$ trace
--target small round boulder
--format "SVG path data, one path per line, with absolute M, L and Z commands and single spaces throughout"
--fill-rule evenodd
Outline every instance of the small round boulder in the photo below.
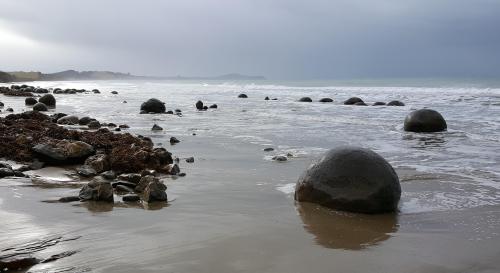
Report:
M 25 105 L 34 105 L 38 102 L 35 98 L 31 97 L 27 97 L 25 100 Z
M 299 102 L 312 102 L 312 99 L 309 97 L 303 97 L 299 99 Z
M 37 103 L 33 106 L 33 110 L 36 111 L 48 111 L 48 110 L 47 106 L 43 103 Z
M 318 101 L 320 102 L 326 103 L 333 102 L 333 99 L 329 98 L 323 98 Z
M 401 193 L 401 189 L 398 176 L 390 164 L 378 154 L 368 149 L 356 147 L 345 146 L 328 151 L 317 163 L 310 166 L 297 181 L 294 198 L 298 201 L 315 203 L 335 209 L 346 211 L 372 214 L 394 212 L 397 208 Z
M 393 101 L 389 101 L 391 102 L 387 103 L 387 106 L 405 106 L 405 104 L 404 103 L 400 101 L 395 100 Z
M 147 113 L 164 113 L 166 109 L 164 103 L 159 100 L 155 98 L 152 98 L 141 104 L 141 108 L 140 109 L 141 111 L 145 111 Z
M 412 132 L 436 132 L 445 131 L 447 128 L 447 124 L 445 120 L 442 115 L 438 112 L 434 110 L 430 109 L 422 109 L 411 112 L 405 119 L 404 124 L 404 130 Z
M 245 94 L 240 94 L 239 93 L 238 98 L 247 98 L 249 97 Z
M 363 100 L 357 97 L 354 97 L 350 98 L 348 100 L 344 101 L 344 105 L 353 105 L 360 102 L 363 102 Z
M 47 94 L 43 96 L 39 99 L 39 102 L 44 103 L 46 106 L 51 107 L 55 107 L 56 105 L 56 101 L 55 97 L 51 94 Z

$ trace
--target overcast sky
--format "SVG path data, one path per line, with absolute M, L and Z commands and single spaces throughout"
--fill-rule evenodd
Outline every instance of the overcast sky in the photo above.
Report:
M 69 69 L 84 70 L 109 70 L 144 75 L 192 75 L 207 76 L 235 72 L 253 75 L 263 75 L 273 79 L 311 79 L 400 77 L 500 77 L 500 0 L 252 0 L 136 0 L 0 0 L 0 70 L 31 70 L 52 72 Z

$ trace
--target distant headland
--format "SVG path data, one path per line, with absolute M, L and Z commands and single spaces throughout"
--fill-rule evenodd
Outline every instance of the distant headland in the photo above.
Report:
M 30 72 L 21 71 L 9 72 L 4 72 L 0 71 L 0 82 L 43 81 L 54 81 L 77 80 L 138 80 L 142 79 L 146 80 L 150 79 L 151 80 L 266 80 L 266 78 L 262 76 L 251 76 L 234 73 L 211 77 L 179 76 L 161 77 L 163 76 L 139 76 L 128 73 L 113 72 L 107 71 L 85 71 L 68 70 L 54 73 Z

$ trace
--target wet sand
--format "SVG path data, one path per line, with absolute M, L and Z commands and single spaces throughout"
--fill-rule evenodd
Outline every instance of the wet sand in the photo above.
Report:
M 322 208 L 313 204 L 296 204 L 291 193 L 285 194 L 278 187 L 294 182 L 312 159 L 298 157 L 285 163 L 272 162 L 263 159 L 266 155 L 258 145 L 244 144 L 232 138 L 205 138 L 201 132 L 197 136 L 185 137 L 181 145 L 172 146 L 170 150 L 181 158 L 197 154 L 194 165 L 181 162 L 181 167 L 188 175 L 183 178 L 165 180 L 168 187 L 169 203 L 146 206 L 139 203 L 130 205 L 117 202 L 113 205 L 100 203 L 51 203 L 46 201 L 78 193 L 79 187 L 61 187 L 61 183 L 51 183 L 47 174 L 45 182 L 33 183 L 28 178 L 2 179 L 0 184 L 0 230 L 2 231 L 2 247 L 52 236 L 79 236 L 75 241 L 63 242 L 36 255 L 46 256 L 63 251 L 77 251 L 74 255 L 50 263 L 35 265 L 29 272 L 500 272 L 500 206 L 483 206 L 464 210 L 405 212 L 403 207 L 399 214 L 373 216 L 337 212 Z M 429 183 L 438 186 L 440 179 L 451 179 L 434 174 L 419 173 L 410 169 L 397 169 L 402 182 L 402 189 L 414 191 L 416 186 L 429 189 Z M 52 182 L 62 179 L 63 175 L 52 175 Z M 403 202 L 409 199 L 403 195 Z

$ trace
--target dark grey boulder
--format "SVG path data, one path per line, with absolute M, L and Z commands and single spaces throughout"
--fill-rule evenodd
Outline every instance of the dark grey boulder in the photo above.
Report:
M 278 156 L 275 156 L 271 159 L 279 162 L 284 162 L 288 160 L 289 159 L 285 156 L 281 155 L 276 155 Z
M 146 187 L 143 194 L 144 201 L 148 202 L 161 201 L 167 201 L 167 195 L 165 191 L 167 188 L 167 186 L 161 182 L 157 180 L 150 182 Z
M 49 107 L 55 107 L 56 105 L 56 101 L 55 97 L 51 94 L 46 94 L 40 98 L 39 101 L 39 102 L 43 103 Z
M 202 101 L 198 100 L 200 101 L 197 101 L 195 105 L 197 110 L 203 110 L 203 106 L 204 106 Z
M 127 194 L 122 197 L 122 200 L 125 202 L 136 202 L 140 200 L 140 197 L 136 194 Z
M 187 157 L 185 161 L 188 163 L 194 163 L 194 157 L 188 157 L 188 159 Z
M 95 171 L 92 167 L 91 167 L 87 165 L 83 165 L 83 166 L 77 168 L 77 174 L 83 177 L 92 177 L 96 175 L 97 175 L 96 169 Z
M 263 151 L 267 152 L 274 151 L 274 148 L 268 147 L 269 148 L 264 148 Z
M 372 104 L 374 105 L 372 106 L 383 106 L 387 104 L 384 102 L 376 102 Z
M 83 117 L 79 119 L 78 124 L 81 125 L 88 125 L 92 120 L 92 118 L 85 116 L 87 117 Z
M 218 107 L 218 105 L 216 104 L 212 104 L 212 105 L 208 107 L 211 109 L 217 109 Z
M 66 140 L 61 140 L 56 142 L 46 143 L 37 144 L 32 148 L 35 154 L 40 160 L 44 162 L 58 165 L 59 164 L 65 164 L 78 163 L 84 161 L 87 157 L 91 155 L 95 152 L 94 147 L 84 142 L 79 141 L 75 141 L 71 142 Z
M 105 154 L 97 154 L 95 155 L 89 156 L 85 161 L 85 165 L 89 166 L 98 173 L 99 173 L 110 170 L 111 166 L 109 156 Z
M 357 97 L 354 97 L 350 98 L 348 100 L 344 101 L 344 105 L 353 105 L 359 102 L 363 102 L 363 100 Z
M 393 101 L 389 101 L 391 102 L 387 103 L 387 106 L 405 106 L 405 104 L 404 103 L 400 101 L 395 100 Z
M 270 100 L 270 99 L 267 95 L 264 100 Z
M 333 99 L 329 98 L 323 98 L 318 101 L 320 102 L 326 103 L 329 102 L 333 102 Z
M 74 125 L 79 124 L 79 119 L 78 117 L 73 115 L 68 115 L 70 116 L 65 116 L 58 119 L 57 122 L 58 124 L 69 125 Z
M 358 106 L 366 106 L 368 105 L 364 102 L 357 102 L 353 105 Z
M 25 105 L 34 105 L 38 102 L 35 98 L 31 97 L 27 97 L 25 100 Z
M 404 130 L 414 132 L 436 132 L 445 131 L 447 128 L 447 124 L 445 120 L 442 115 L 438 112 L 434 110 L 428 109 L 422 109 L 411 112 L 405 119 L 404 124 Z
M 110 170 L 111 171 L 106 171 L 102 173 L 101 174 L 102 177 L 109 180 L 112 180 L 116 178 L 116 175 L 114 171 Z
M 141 104 L 141 106 L 140 110 L 145 112 L 146 113 L 164 113 L 166 109 L 164 103 L 159 100 L 155 98 L 152 98 Z
M 112 185 L 108 182 L 103 182 L 91 181 L 81 189 L 79 193 L 79 197 L 81 201 L 99 201 L 112 202 L 114 201 L 113 190 Z
M 171 137 L 170 140 L 170 144 L 175 144 L 180 142 L 180 140 L 179 140 L 175 137 Z
M 247 98 L 249 97 L 245 94 L 240 94 L 239 93 L 238 98 Z
M 48 107 L 43 103 L 39 102 L 40 103 L 36 103 L 33 107 L 33 110 L 36 111 L 42 112 L 43 111 L 48 111 Z
M 13 176 L 15 175 L 13 170 L 10 168 L 2 168 L 4 167 L 0 168 L 0 178 L 6 177 Z
M 116 91 L 111 91 L 111 94 L 118 94 L 118 92 Z
M 96 120 L 92 120 L 94 121 L 90 121 L 88 124 L 88 128 L 91 129 L 99 129 L 101 126 L 100 122 Z
M 7 112 L 14 112 L 13 108 L 10 107 L 5 110 Z
M 312 102 L 312 99 L 309 97 L 303 97 L 299 99 L 299 102 Z
M 295 200 L 302 202 L 309 202 L 340 210 L 370 214 L 392 212 L 396 211 L 401 194 L 401 190 L 398 176 L 390 164 L 378 154 L 368 149 L 346 146 L 328 151 L 317 163 L 311 165 L 298 180 L 295 191 Z
M 156 131 L 160 131 L 164 129 L 160 126 L 156 124 L 153 125 L 151 130 Z

